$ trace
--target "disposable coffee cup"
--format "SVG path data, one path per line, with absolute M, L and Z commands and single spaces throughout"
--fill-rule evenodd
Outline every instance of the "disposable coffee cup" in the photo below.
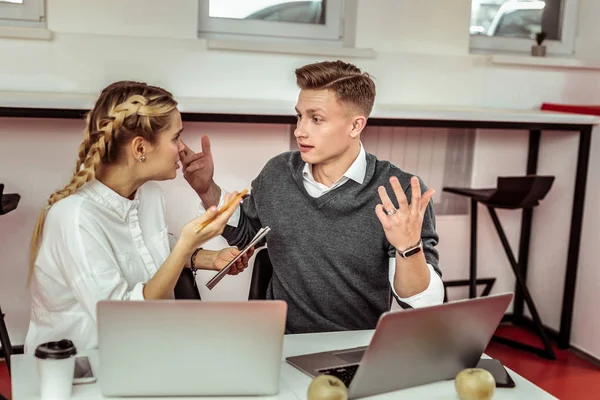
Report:
M 75 347 L 71 341 L 66 339 L 58 341 L 43 343 L 36 348 L 35 355 L 37 359 L 37 366 L 40 382 L 40 398 L 43 400 L 59 400 L 68 399 L 71 397 L 75 364 L 75 358 L 77 351 Z

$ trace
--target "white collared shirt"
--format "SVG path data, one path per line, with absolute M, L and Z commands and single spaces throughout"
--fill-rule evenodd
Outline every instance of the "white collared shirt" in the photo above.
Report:
M 330 187 L 316 181 L 312 173 L 312 166 L 306 162 L 303 169 L 303 184 L 309 195 L 316 198 L 321 196 L 328 192 L 340 187 L 348 181 L 352 180 L 360 184 L 364 181 L 367 166 L 366 153 L 361 142 L 359 155 L 344 174 Z M 414 295 L 408 298 L 403 298 L 397 295 L 394 286 L 394 280 L 396 269 L 396 259 L 393 257 L 389 259 L 389 277 L 392 290 L 396 296 L 403 302 L 414 308 L 418 308 L 440 304 L 443 302 L 444 294 L 444 286 L 440 276 L 435 271 L 431 265 L 427 263 L 430 274 L 430 281 L 428 287 L 422 292 Z M 240 211 L 238 207 L 228 221 L 228 225 L 237 227 L 240 217 Z M 219 207 L 223 204 L 225 192 L 222 191 Z
M 72 340 L 79 350 L 97 347 L 96 304 L 102 300 L 143 300 L 143 286 L 156 272 L 170 254 L 171 244 L 167 229 L 164 199 L 160 188 L 150 181 L 138 189 L 133 201 L 121 196 L 97 180 L 93 180 L 71 195 L 53 205 L 47 215 L 40 248 L 31 282 L 31 306 L 30 323 L 25 342 L 25 351 L 33 352 L 36 346 L 44 342 L 66 338 Z

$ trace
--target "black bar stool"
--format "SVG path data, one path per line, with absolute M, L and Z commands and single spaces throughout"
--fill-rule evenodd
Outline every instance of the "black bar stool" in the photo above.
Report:
M 522 227 L 519 256 L 520 260 L 518 262 L 511 249 L 495 209 L 523 209 L 523 212 L 531 212 L 548 193 L 554 181 L 555 176 L 526 175 L 528 176 L 498 177 L 496 188 L 475 189 L 467 188 L 444 187 L 443 191 L 471 198 L 471 232 L 470 255 L 470 274 L 468 282 L 460 281 L 469 285 L 469 298 L 476 298 L 477 270 L 476 266 L 477 246 L 477 209 L 478 203 L 485 205 L 489 212 L 504 249 L 516 278 L 517 284 L 515 292 L 515 307 L 524 300 L 531 313 L 535 330 L 543 343 L 544 349 L 539 348 L 501 337 L 494 336 L 495 341 L 523 350 L 532 352 L 542 357 L 554 360 L 556 357 L 527 286 L 523 271 L 527 270 L 529 240 L 531 226 Z M 460 286 L 455 282 L 447 282 L 444 286 Z M 514 317 L 513 323 L 522 321 L 516 321 Z
M 13 355 L 13 349 L 4 319 L 5 315 L 0 308 L 0 342 L 7 367 L 10 375 L 11 369 L 10 357 Z M 16 209 L 21 197 L 19 194 L 4 194 L 4 184 L 0 184 L 0 215 L 6 214 Z

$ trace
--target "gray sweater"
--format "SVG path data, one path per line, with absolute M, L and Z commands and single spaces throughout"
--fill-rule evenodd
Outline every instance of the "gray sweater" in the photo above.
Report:
M 366 177 L 361 185 L 351 179 L 339 187 L 317 198 L 313 198 L 306 192 L 302 180 L 302 171 L 304 164 L 298 151 L 284 153 L 271 159 L 252 183 L 250 196 L 244 200 L 237 229 L 227 225 L 223 234 L 229 244 L 240 247 L 245 246 L 262 226 L 269 226 L 271 230 L 266 239 L 270 258 L 273 265 L 273 276 L 268 289 L 268 298 L 286 301 L 288 306 L 287 333 L 296 333 L 373 329 L 382 313 L 390 309 L 392 296 L 389 278 L 389 258 L 395 256 L 395 250 L 387 240 L 374 208 L 381 202 L 377 190 L 379 184 L 384 186 L 397 208 L 397 203 L 389 181 L 390 176 L 397 176 L 410 202 L 411 196 L 410 175 L 386 161 L 377 160 L 375 156 L 367 153 Z M 425 214 L 422 230 L 422 237 L 426 259 L 440 275 L 436 246 L 438 242 L 433 209 L 430 203 Z M 428 190 L 421 181 L 422 191 Z

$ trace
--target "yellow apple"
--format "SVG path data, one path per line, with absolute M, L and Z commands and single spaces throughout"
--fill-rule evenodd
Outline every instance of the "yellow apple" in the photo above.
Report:
M 308 388 L 307 400 L 347 400 L 348 392 L 344 383 L 337 377 L 329 375 L 319 375 L 313 379 Z
M 460 371 L 455 378 L 455 388 L 458 395 L 461 400 L 487 400 L 491 399 L 494 393 L 496 385 L 495 379 L 489 371 L 481 368 L 471 368 Z

